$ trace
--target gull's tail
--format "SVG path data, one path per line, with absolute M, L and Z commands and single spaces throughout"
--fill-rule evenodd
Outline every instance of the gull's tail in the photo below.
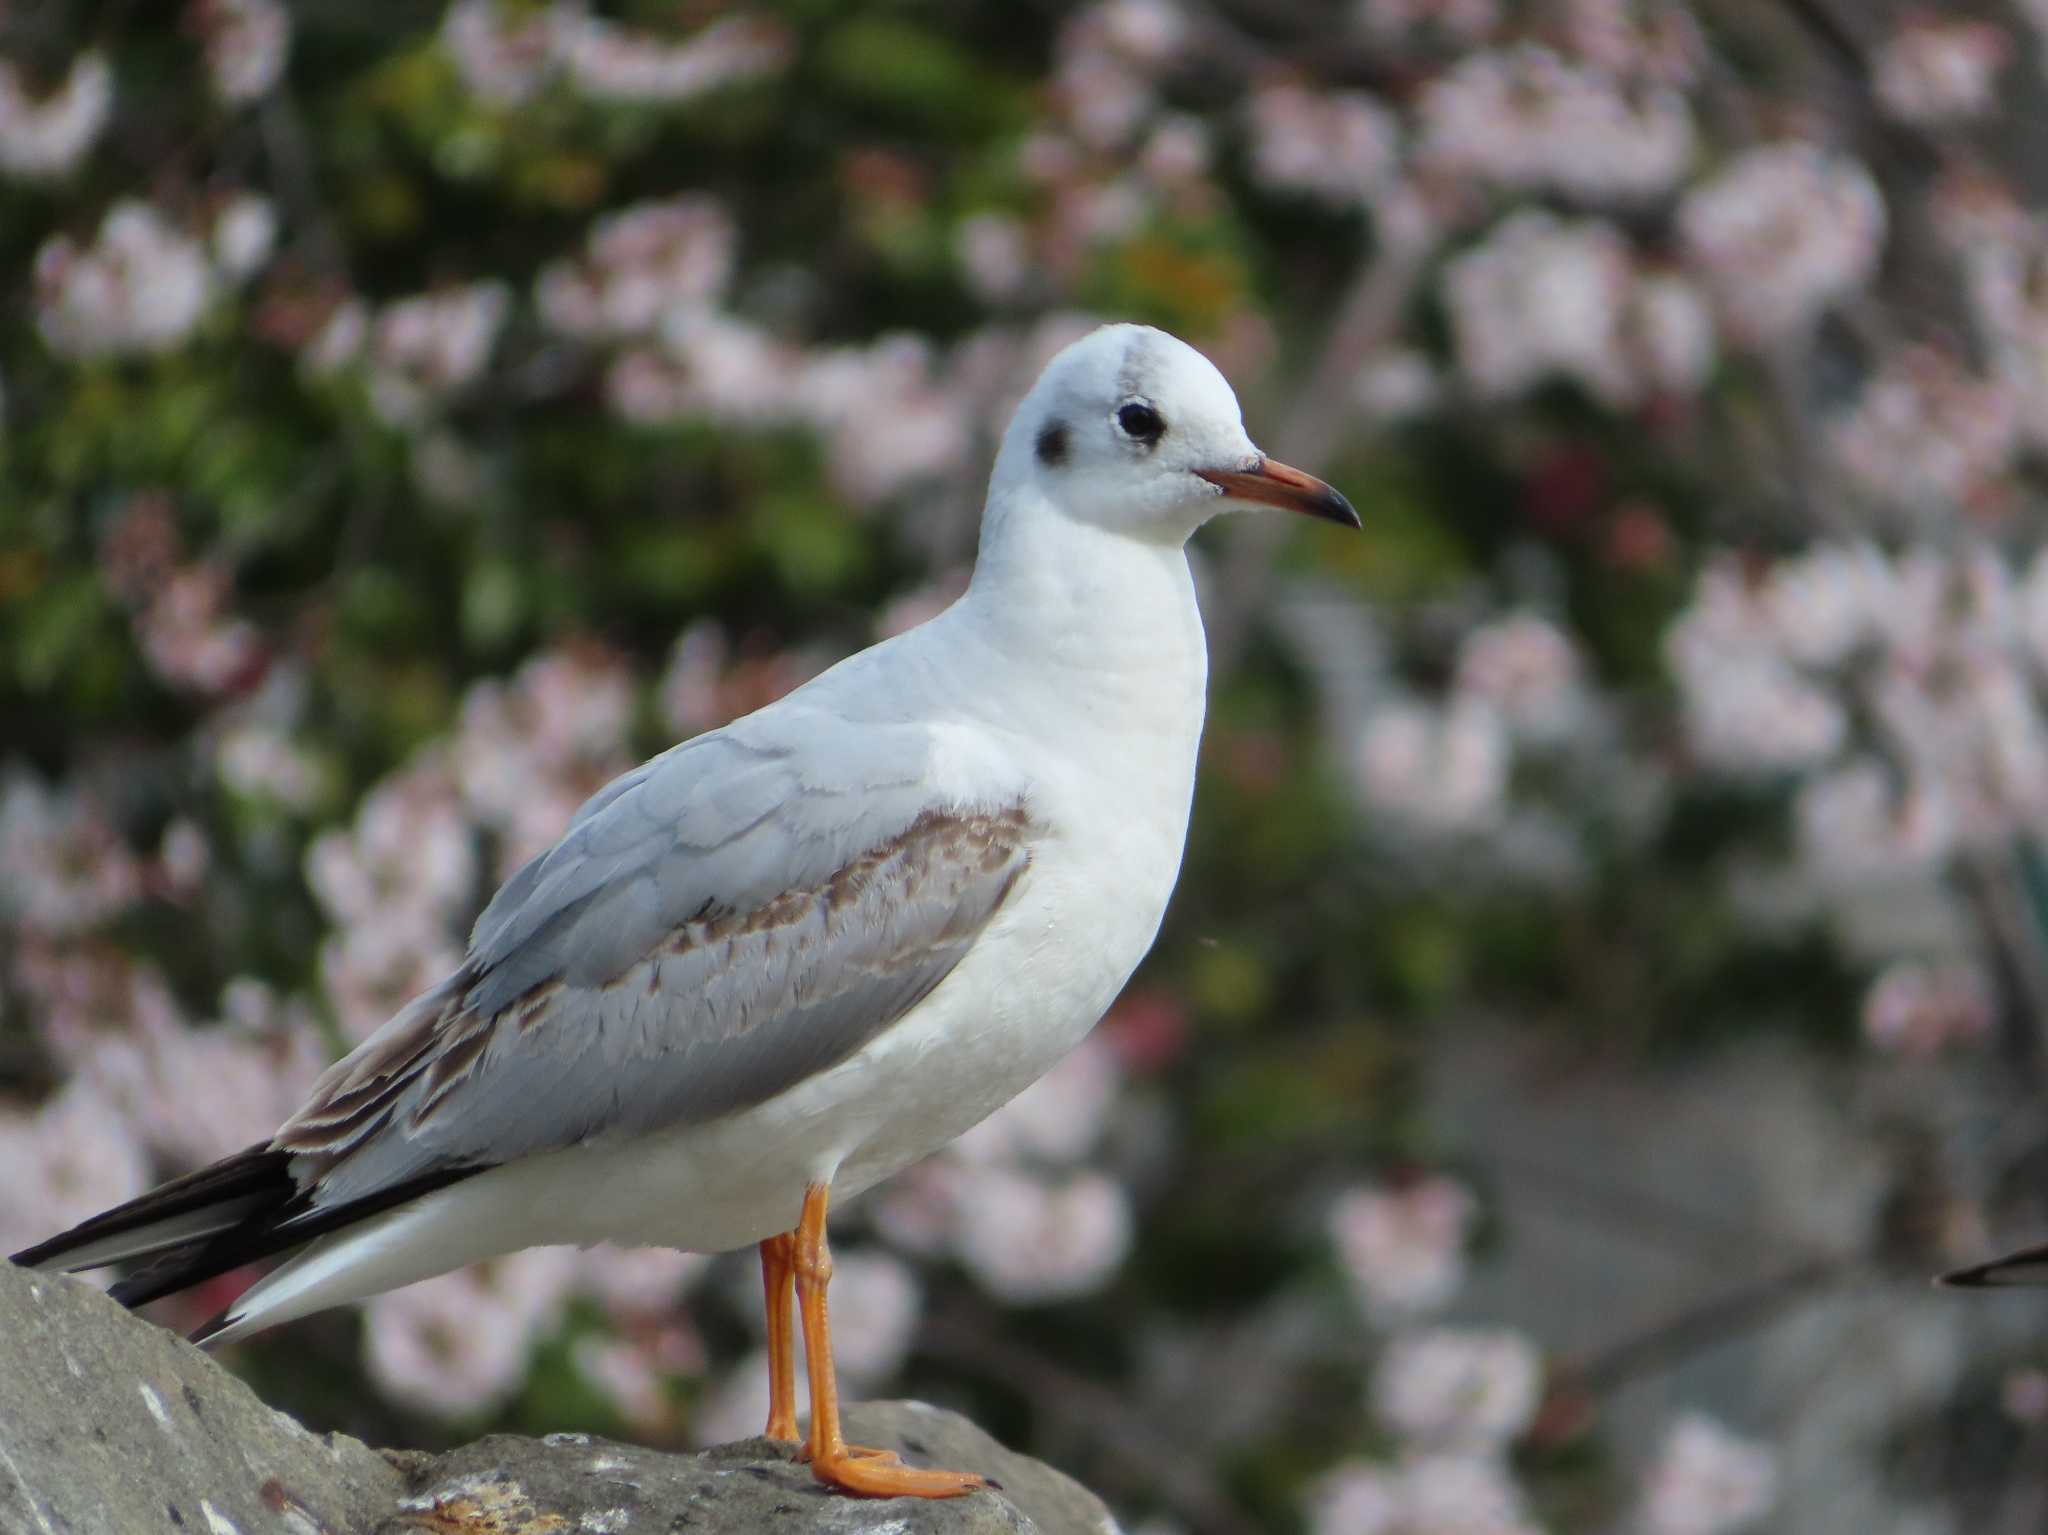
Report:
M 124 1305 L 135 1306 L 222 1273 L 261 1253 L 245 1253 L 251 1236 L 269 1226 L 300 1192 L 288 1169 L 289 1155 L 261 1143 L 171 1181 L 15 1255 L 12 1261 L 25 1266 L 71 1272 L 152 1256 L 160 1261 L 114 1285 L 111 1294 Z
M 1981 1264 L 1942 1275 L 1939 1283 L 1947 1286 L 1971 1288 L 2020 1287 L 2048 1284 L 2048 1244 L 2021 1250 Z
M 71 1272 L 149 1257 L 155 1261 L 113 1284 L 109 1293 L 117 1302 L 132 1308 L 362 1222 L 462 1177 L 474 1169 L 436 1171 L 365 1198 L 330 1207 L 316 1207 L 291 1172 L 292 1153 L 264 1144 L 253 1146 L 165 1184 L 13 1256 L 11 1261 L 32 1268 Z M 194 1334 L 194 1342 L 206 1342 L 228 1326 L 251 1318 L 244 1299 Z M 281 1269 L 270 1280 L 286 1277 Z

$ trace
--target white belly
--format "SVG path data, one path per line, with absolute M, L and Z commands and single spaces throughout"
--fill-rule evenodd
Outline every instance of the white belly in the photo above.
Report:
M 1152 880 L 1134 879 L 1133 846 L 1048 847 L 961 965 L 915 1010 L 849 1059 L 751 1110 L 632 1146 L 568 1151 L 467 1181 L 450 1195 L 501 1175 L 520 1180 L 526 1208 L 551 1212 L 555 1233 L 532 1241 L 624 1241 L 721 1252 L 794 1227 L 806 1186 L 826 1181 L 840 1203 L 940 1148 L 1020 1093 L 1080 1042 L 1102 1016 L 1151 944 L 1177 872 L 1178 839 L 1169 866 Z

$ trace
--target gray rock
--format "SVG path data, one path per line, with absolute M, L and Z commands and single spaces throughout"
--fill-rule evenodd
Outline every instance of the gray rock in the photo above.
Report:
M 24 1271 L 0 1260 L 0 1530 L 9 1535 L 221 1535 L 269 1532 L 346 1535 L 373 1528 L 403 1491 L 399 1473 L 371 1448 L 343 1436 L 318 1437 L 261 1402 L 246 1386 L 176 1335 L 129 1315 L 87 1284 Z
M 689 1456 L 653 1451 L 581 1435 L 493 1436 L 444 1455 L 377 1451 L 342 1435 L 317 1436 L 265 1405 L 240 1381 L 178 1337 L 127 1314 L 89 1286 L 0 1264 L 0 1535 L 554 1535 L 786 1532 L 790 1535 L 1094 1535 L 1116 1529 L 1103 1503 L 1066 1476 L 1005 1449 L 960 1416 L 916 1402 L 858 1404 L 846 1409 L 849 1438 L 897 1450 L 909 1464 L 979 1471 L 1001 1487 L 945 1502 L 858 1499 L 828 1492 L 781 1446 L 755 1439 Z

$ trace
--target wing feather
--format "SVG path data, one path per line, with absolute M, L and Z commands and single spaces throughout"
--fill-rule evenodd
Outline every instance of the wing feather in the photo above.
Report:
M 930 740 L 914 726 L 851 728 L 836 719 L 795 719 L 777 740 L 730 730 L 687 742 L 609 785 L 580 810 L 560 843 L 516 872 L 480 916 L 463 966 L 330 1070 L 271 1145 L 288 1153 L 315 1211 L 360 1202 L 419 1179 L 586 1142 L 705 1122 L 759 1103 L 848 1057 L 928 996 L 973 945 L 1029 865 L 1035 830 L 1020 796 L 995 796 L 974 805 L 934 803 L 928 789 Z

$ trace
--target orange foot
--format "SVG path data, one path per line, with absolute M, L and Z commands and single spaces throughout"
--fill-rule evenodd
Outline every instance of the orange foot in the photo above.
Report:
M 906 1496 L 939 1499 L 961 1496 L 986 1485 L 984 1478 L 973 1473 L 917 1469 L 905 1466 L 895 1452 L 868 1447 L 848 1445 L 838 1454 L 812 1461 L 813 1474 L 823 1483 L 855 1494 L 874 1497 Z

